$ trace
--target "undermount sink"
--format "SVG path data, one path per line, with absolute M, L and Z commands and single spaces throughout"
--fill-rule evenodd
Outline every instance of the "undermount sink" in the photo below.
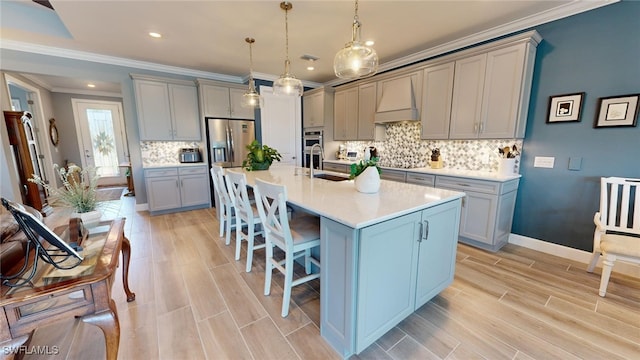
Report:
M 319 174 L 315 174 L 314 177 L 315 178 L 323 179 L 331 181 L 341 181 L 348 180 L 348 177 L 336 175 L 325 173 L 321 173 Z

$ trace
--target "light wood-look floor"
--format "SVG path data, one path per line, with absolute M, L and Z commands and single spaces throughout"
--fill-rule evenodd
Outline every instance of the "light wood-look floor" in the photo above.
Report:
M 134 303 L 126 303 L 119 276 L 113 288 L 121 325 L 120 359 L 337 359 L 337 355 L 319 335 L 319 281 L 294 288 L 290 315 L 284 319 L 280 316 L 282 275 L 275 275 L 271 296 L 262 296 L 264 276 L 264 252 L 259 252 L 254 258 L 253 272 L 245 274 L 243 261 L 235 262 L 233 246 L 224 246 L 224 240 L 218 237 L 218 223 L 211 209 L 151 217 L 133 211 L 133 199 L 124 198 L 120 214 L 127 217 L 126 233 L 132 244 L 130 287 L 138 295 Z M 586 265 L 512 245 L 495 254 L 459 244 L 455 280 L 450 287 L 411 315 L 356 358 L 367 359 L 640 359 L 640 280 L 613 273 L 606 298 L 598 297 L 599 269 L 593 275 L 585 272 Z M 98 328 L 70 319 L 37 331 L 31 345 L 59 347 L 59 359 L 104 359 L 104 341 Z

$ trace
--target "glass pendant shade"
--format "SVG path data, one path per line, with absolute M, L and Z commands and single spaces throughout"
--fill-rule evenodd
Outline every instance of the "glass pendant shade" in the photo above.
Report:
M 345 79 L 352 79 L 368 77 L 373 75 L 377 72 L 378 66 L 378 56 L 374 49 L 365 45 L 360 39 L 360 29 L 361 25 L 357 14 L 358 6 L 356 0 L 356 12 L 352 27 L 352 41 L 348 42 L 336 55 L 334 59 L 334 72 L 337 77 Z
M 273 84 L 273 90 L 274 94 L 283 95 L 298 96 L 302 96 L 304 90 L 302 82 L 294 76 L 289 73 L 289 60 L 285 60 L 285 73 L 280 76 Z
M 245 40 L 249 45 L 250 59 L 250 65 L 249 82 L 249 87 L 247 91 L 243 96 L 241 102 L 241 106 L 247 108 L 260 108 L 260 96 L 256 91 L 253 77 L 252 62 L 252 45 L 255 41 L 255 39 L 247 37 Z
M 302 96 L 304 90 L 302 82 L 290 73 L 290 64 L 288 46 L 288 11 L 292 9 L 292 4 L 288 2 L 281 2 L 280 5 L 281 9 L 285 10 L 285 47 L 286 53 L 284 73 L 273 83 L 273 93 L 277 95 L 298 96 Z

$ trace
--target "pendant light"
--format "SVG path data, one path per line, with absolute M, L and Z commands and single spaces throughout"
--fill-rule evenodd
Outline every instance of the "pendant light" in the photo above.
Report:
M 292 4 L 289 2 L 281 2 L 279 7 L 285 11 L 285 48 L 286 52 L 285 67 L 285 71 L 273 84 L 273 93 L 279 95 L 302 96 L 303 92 L 303 87 L 302 82 L 290 73 L 290 65 L 288 43 L 288 11 L 292 9 Z
M 360 39 L 360 30 L 361 24 L 358 17 L 358 0 L 355 0 L 355 13 L 352 28 L 352 40 L 344 45 L 346 46 L 337 53 L 334 59 L 334 71 L 337 77 L 345 79 L 352 79 L 368 77 L 373 75 L 377 72 L 378 66 L 378 57 L 374 49 L 365 45 Z
M 241 106 L 247 108 L 260 108 L 260 96 L 256 91 L 253 77 L 252 60 L 252 45 L 255 41 L 255 39 L 247 37 L 245 40 L 249 45 L 250 62 L 249 85 L 248 91 L 244 94 L 241 102 Z

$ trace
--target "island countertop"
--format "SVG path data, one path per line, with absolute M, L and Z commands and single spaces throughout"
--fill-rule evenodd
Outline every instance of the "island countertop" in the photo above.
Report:
M 465 193 L 385 180 L 381 180 L 380 192 L 373 194 L 366 194 L 356 191 L 353 180 L 337 181 L 332 181 L 316 178 L 312 179 L 305 175 L 295 175 L 295 167 L 286 165 L 274 164 L 269 170 L 259 171 L 247 171 L 236 168 L 227 170 L 245 172 L 249 186 L 254 186 L 257 179 L 286 186 L 287 190 L 287 201 L 292 204 L 355 229 L 362 228 L 463 197 Z

